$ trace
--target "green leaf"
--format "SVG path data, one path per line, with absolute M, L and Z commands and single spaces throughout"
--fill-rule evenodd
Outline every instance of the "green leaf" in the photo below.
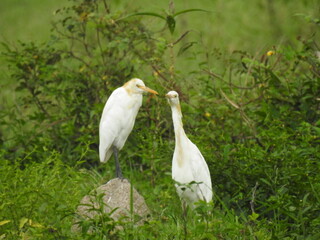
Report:
M 0 221 L 0 226 L 4 225 L 12 221 L 10 220 L 2 220 L 4 221 Z
M 196 43 L 198 42 L 192 41 L 194 42 L 189 42 L 183 45 L 179 50 L 177 56 L 179 56 L 191 47 Z
M 166 19 L 166 21 L 168 25 L 169 29 L 171 33 L 172 35 L 175 29 L 175 20 L 173 16 L 169 15 L 168 15 Z
M 121 19 L 127 18 L 133 16 L 152 16 L 160 18 L 164 20 L 165 20 L 167 19 L 163 16 L 159 14 L 151 12 L 137 12 L 139 13 L 134 13 L 127 16 Z
M 269 186 L 271 186 L 271 183 L 267 180 L 263 178 L 260 178 L 260 180 Z
M 32 221 L 31 227 L 38 228 L 44 228 L 46 227 L 42 225 L 42 224 L 34 222 L 36 223 L 33 223 Z
M 175 17 L 182 14 L 189 12 L 200 11 L 205 12 L 209 12 L 209 11 L 202 9 L 185 9 L 187 10 L 183 10 L 178 12 L 174 14 L 173 13 L 173 17 Z
M 260 215 L 254 212 L 250 215 L 249 216 L 250 220 L 255 221 L 256 221 L 259 216 Z
M 26 223 L 27 223 L 29 219 L 24 217 L 20 219 L 19 224 L 19 229 L 22 229 Z

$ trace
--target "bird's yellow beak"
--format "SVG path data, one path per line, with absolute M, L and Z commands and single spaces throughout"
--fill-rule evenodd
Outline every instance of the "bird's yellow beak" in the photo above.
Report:
M 166 94 L 165 97 L 169 99 L 173 97 L 172 96 L 168 94 Z
M 141 86 L 139 85 L 138 87 L 143 90 L 150 93 L 157 95 L 158 93 L 158 92 L 145 86 Z

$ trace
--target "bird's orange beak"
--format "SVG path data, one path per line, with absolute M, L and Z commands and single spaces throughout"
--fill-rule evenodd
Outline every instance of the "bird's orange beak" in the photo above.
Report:
M 153 94 L 158 95 L 158 92 L 145 86 L 138 86 L 139 88 L 145 91 Z

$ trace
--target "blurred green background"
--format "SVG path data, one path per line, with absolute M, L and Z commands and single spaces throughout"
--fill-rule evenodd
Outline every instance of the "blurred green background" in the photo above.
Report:
M 190 29 L 196 35 L 201 35 L 206 47 L 213 48 L 223 48 L 229 51 L 240 49 L 253 52 L 261 51 L 263 48 L 284 43 L 290 43 L 300 34 L 310 33 L 310 26 L 305 26 L 303 18 L 298 14 L 303 14 L 307 16 L 315 16 L 319 11 L 319 4 L 317 0 L 299 1 L 294 1 L 282 0 L 278 1 L 270 0 L 259 1 L 255 0 L 237 1 L 210 0 L 192 1 L 186 1 L 178 0 L 173 2 L 177 11 L 182 9 L 199 8 L 206 10 L 210 12 L 206 14 L 191 13 L 192 16 L 181 16 L 177 25 L 180 31 L 183 29 Z M 50 25 L 55 18 L 54 12 L 58 9 L 67 5 L 70 5 L 70 1 L 62 0 L 53 1 L 27 0 L 3 0 L 1 4 L 0 15 L 0 19 L 2 27 L 0 36 L 2 40 L 8 41 L 27 40 L 43 41 L 49 39 L 51 26 Z M 110 3 L 112 11 L 125 11 L 129 12 L 140 11 L 156 12 L 161 13 L 168 9 L 169 1 L 158 1 L 154 2 L 141 0 L 133 1 L 116 1 Z M 146 18 L 142 21 L 151 29 L 161 29 L 158 19 Z

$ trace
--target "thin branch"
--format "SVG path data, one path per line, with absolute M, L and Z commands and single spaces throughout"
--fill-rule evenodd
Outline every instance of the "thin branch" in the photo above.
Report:
M 152 68 L 158 75 L 159 76 L 168 83 L 171 81 L 165 77 L 158 69 L 155 65 L 151 65 Z M 161 87 L 164 87 L 161 82 L 160 80 L 160 84 L 163 86 Z
M 93 56 L 92 55 L 89 50 L 89 48 L 88 44 L 86 40 L 87 32 L 86 22 L 85 22 L 81 24 L 82 30 L 83 32 L 82 41 L 80 41 L 83 45 L 85 49 L 85 50 L 89 57 Z
M 226 94 L 221 90 L 223 89 L 220 89 L 220 91 L 223 96 L 231 105 L 237 109 L 240 109 L 240 106 L 235 103 L 228 98 Z
M 254 99 L 252 99 L 246 102 L 247 103 L 242 103 L 241 106 L 244 106 L 256 101 L 262 99 L 263 95 L 260 95 L 260 96 Z
M 45 113 L 49 118 L 50 116 L 50 115 L 46 110 L 39 99 L 34 93 L 32 90 L 32 95 L 34 98 L 36 102 L 36 105 L 40 108 L 43 113 Z
M 107 4 L 106 1 L 107 0 L 103 0 L 104 8 L 105 6 L 106 13 L 110 14 L 110 9 Z
M 72 119 L 72 116 L 64 118 L 63 119 L 57 120 L 46 125 L 42 130 L 42 131 L 37 132 L 39 133 L 45 130 L 46 129 L 50 128 L 61 123 L 66 121 Z
M 35 93 L 35 88 L 29 85 L 27 80 L 26 79 L 26 84 L 27 88 L 31 94 L 34 99 L 36 104 L 41 111 L 46 115 L 49 117 L 50 117 L 50 115 L 46 110 L 39 99 Z M 30 73 L 32 78 L 34 79 L 38 79 L 35 72 L 36 70 L 29 67 L 28 68 L 28 69 Z
M 187 31 L 180 36 L 177 40 L 169 44 L 171 46 L 173 46 L 182 40 L 190 31 L 189 30 Z
M 254 56 L 252 60 L 253 60 L 249 66 L 248 69 L 245 79 L 245 84 L 247 84 L 248 80 L 248 78 L 251 74 L 252 69 L 254 64 L 252 63 L 256 60 L 257 60 L 259 52 L 262 52 L 262 48 L 261 50 L 257 52 L 255 56 Z M 255 86 L 257 86 L 256 84 Z
M 250 205 L 252 213 L 255 213 L 254 205 L 256 196 L 256 191 L 258 187 L 258 186 L 259 185 L 257 181 L 253 189 L 252 190 L 252 195 L 250 203 Z
M 96 28 L 96 32 L 98 45 L 100 50 L 102 61 L 104 65 L 105 67 L 106 65 L 106 64 L 104 56 L 102 47 L 100 37 L 100 33 L 98 28 Z
M 251 130 L 252 130 L 253 134 L 254 135 L 256 139 L 258 144 L 263 147 L 263 145 L 260 140 L 259 140 L 257 136 L 257 131 L 254 122 L 247 116 L 242 107 L 244 106 L 240 104 L 237 104 L 228 98 L 228 97 L 220 88 L 220 91 L 223 96 L 227 101 L 228 102 L 239 111 L 242 118 L 248 125 Z
M 248 90 L 249 89 L 253 89 L 257 87 L 257 84 L 251 87 L 246 87 L 238 86 L 230 82 L 225 81 L 222 77 L 206 69 L 203 69 L 203 71 L 216 78 L 222 81 L 227 84 L 231 85 L 233 87 L 240 89 Z
M 278 55 L 277 59 L 276 60 L 271 68 L 273 70 L 275 68 L 282 58 L 282 55 Z
M 151 64 L 150 65 L 152 68 L 158 75 L 159 76 L 168 83 L 170 83 L 170 80 L 163 75 L 158 69 L 155 65 Z M 134 45 L 133 47 L 133 50 L 136 55 L 146 63 L 149 63 L 139 52 L 134 49 Z
M 73 118 L 71 117 L 67 117 L 59 120 L 57 120 L 48 124 L 44 126 L 38 131 L 37 130 L 36 134 L 31 135 L 33 136 L 29 139 L 29 142 L 34 139 L 37 135 L 45 131 L 54 126 L 62 123 L 71 119 Z
M 56 25 L 55 23 L 53 26 L 53 27 L 56 32 L 60 35 L 66 38 L 67 39 L 75 40 L 81 43 L 82 41 L 75 37 L 71 35 L 69 35 L 65 33 L 64 33 L 61 31 L 59 29 Z
M 82 59 L 83 58 L 77 56 L 71 51 L 66 51 L 66 53 L 67 53 L 72 57 L 76 59 L 86 65 L 86 67 L 87 67 L 93 72 L 95 72 L 94 68 L 93 70 L 92 68 L 89 63 L 88 63 Z

